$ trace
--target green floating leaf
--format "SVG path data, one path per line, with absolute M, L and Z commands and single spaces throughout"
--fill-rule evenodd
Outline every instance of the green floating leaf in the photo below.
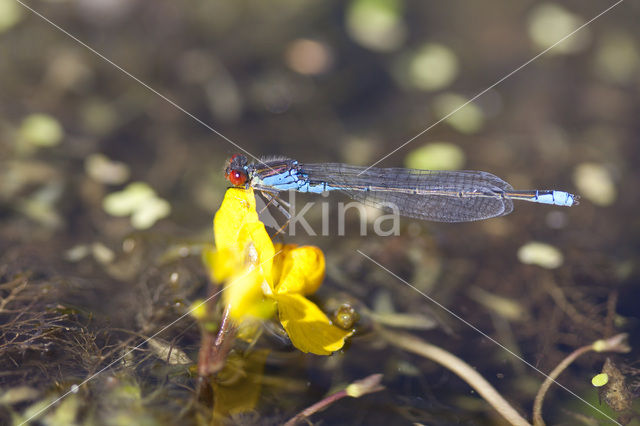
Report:
M 510 321 L 521 321 L 527 319 L 527 313 L 526 308 L 521 305 L 517 300 L 499 296 L 495 294 L 486 291 L 479 287 L 472 287 L 467 291 L 470 297 L 487 308 L 504 318 Z
M 91 250 L 96 261 L 102 264 L 108 264 L 112 262 L 115 258 L 115 253 L 105 245 L 99 242 L 94 242 L 91 247 Z
M 347 29 L 352 38 L 357 42 L 363 46 L 373 50 L 384 51 L 392 51 L 398 48 L 404 41 L 406 34 L 406 28 L 401 16 L 402 8 L 402 2 L 399 0 L 353 0 L 348 8 L 346 19 Z
M 27 198 L 20 200 L 16 203 L 16 209 L 33 220 L 48 228 L 54 229 L 62 226 L 64 220 L 55 208 L 55 204 L 60 198 L 63 192 L 63 188 L 62 183 L 52 180 Z
M 122 184 L 128 179 L 130 174 L 129 168 L 125 163 L 110 160 L 107 156 L 99 153 L 88 155 L 85 161 L 85 169 L 88 175 L 96 181 L 108 184 Z
M 465 155 L 461 148 L 454 144 L 446 142 L 433 142 L 411 151 L 407 156 L 405 160 L 406 167 L 415 169 L 430 170 L 452 170 L 461 169 L 465 162 Z
M 145 183 L 141 182 L 133 182 L 121 191 L 115 192 L 106 196 L 103 202 L 103 206 L 106 212 L 115 216 L 126 216 L 133 213 L 155 197 L 155 191 Z
M 11 388 L 6 390 L 0 394 L 0 404 L 5 405 L 12 405 L 36 399 L 40 395 L 40 391 L 34 388 L 24 385 Z
M 556 248 L 547 244 L 539 242 L 530 242 L 522 246 L 518 251 L 518 259 L 523 263 L 537 265 L 547 269 L 555 269 L 562 265 L 563 261 L 563 254 Z
M 595 387 L 601 387 L 607 384 L 609 380 L 608 374 L 604 373 L 599 373 L 601 374 L 598 374 L 592 378 L 592 385 Z
M 602 35 L 595 57 L 595 67 L 599 74 L 609 82 L 623 84 L 631 83 L 637 75 L 640 68 L 640 53 L 634 38 L 631 34 L 620 32 L 610 32 Z
M 132 215 L 131 221 L 133 226 L 138 229 L 146 229 L 152 226 L 157 221 L 168 216 L 171 210 L 170 204 L 164 199 L 154 197 L 151 199 L 141 207 L 136 210 Z
M 410 84 L 418 89 L 430 91 L 441 89 L 448 86 L 456 77 L 458 73 L 458 61 L 456 56 L 451 49 L 443 45 L 434 43 L 429 43 L 424 45 L 413 54 L 409 62 L 408 76 Z
M 153 189 L 143 182 L 136 182 L 129 185 L 121 191 L 115 192 L 105 197 L 103 201 L 103 207 L 106 212 L 114 216 L 126 216 L 131 215 L 131 221 L 133 226 L 138 229 L 146 229 L 150 227 L 158 220 L 168 216 L 171 210 L 170 204 L 165 200 L 158 197 Z
M 81 260 L 87 256 L 91 253 L 91 246 L 84 244 L 74 246 L 66 251 L 64 255 L 65 259 L 71 262 L 77 262 Z
M 64 135 L 62 127 L 57 120 L 50 116 L 45 114 L 32 114 L 24 119 L 19 130 L 19 133 L 23 141 L 37 147 L 51 147 L 59 144 Z
M 612 204 L 617 197 L 617 191 L 611 175 L 607 169 L 603 165 L 595 163 L 581 163 L 575 170 L 573 178 L 576 185 L 581 196 L 600 206 L 607 206 Z
M 22 9 L 20 5 L 14 0 L 0 0 L 0 33 L 4 32 L 12 27 L 20 21 L 22 17 Z
M 448 93 L 437 97 L 434 101 L 434 110 L 436 114 L 440 119 L 444 119 L 447 124 L 459 132 L 466 134 L 472 134 L 478 132 L 484 124 L 484 115 L 480 107 L 467 99 L 457 94 Z
M 529 17 L 528 28 L 529 36 L 538 48 L 542 50 L 553 47 L 548 53 L 551 54 L 564 54 L 577 52 L 586 48 L 590 37 L 589 29 L 585 28 L 569 37 L 562 40 L 583 24 L 585 20 L 558 4 L 552 3 L 543 3 L 535 8 Z
M 82 405 L 81 401 L 78 395 L 72 393 L 72 394 L 65 396 L 58 405 L 54 406 L 51 412 L 45 414 L 44 424 L 56 426 L 76 424 L 77 419 Z

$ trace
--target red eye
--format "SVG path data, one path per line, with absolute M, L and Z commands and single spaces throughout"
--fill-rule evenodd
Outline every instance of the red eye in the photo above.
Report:
M 247 180 L 247 175 L 241 171 L 239 170 L 230 170 L 226 175 L 227 180 L 229 180 L 229 182 L 235 186 L 244 186 Z

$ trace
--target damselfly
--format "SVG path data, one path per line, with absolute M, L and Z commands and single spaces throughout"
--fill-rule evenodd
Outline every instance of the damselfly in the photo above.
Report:
M 292 159 L 267 159 L 251 165 L 245 156 L 236 154 L 229 160 L 225 172 L 226 179 L 236 187 L 255 188 L 274 200 L 281 191 L 293 190 L 301 192 L 320 193 L 327 191 L 338 190 L 347 194 L 353 199 L 368 205 L 397 212 L 401 215 L 419 219 L 444 222 L 462 222 L 479 220 L 509 214 L 513 209 L 513 199 L 560 206 L 576 206 L 579 197 L 564 191 L 552 190 L 514 190 L 512 186 L 495 175 L 480 171 L 434 171 L 398 168 L 367 168 L 335 163 L 302 164 Z

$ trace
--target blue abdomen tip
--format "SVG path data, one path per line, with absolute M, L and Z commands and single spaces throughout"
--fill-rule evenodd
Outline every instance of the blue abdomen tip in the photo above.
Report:
M 571 206 L 577 204 L 575 195 L 562 191 L 553 191 L 552 195 L 554 204 L 562 206 Z

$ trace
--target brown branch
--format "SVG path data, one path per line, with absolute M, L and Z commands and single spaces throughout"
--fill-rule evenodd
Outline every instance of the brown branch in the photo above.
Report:
M 382 374 L 373 374 L 361 380 L 354 382 L 342 390 L 328 396 L 322 400 L 308 407 L 286 422 L 283 426 L 294 426 L 303 420 L 320 411 L 326 408 L 335 402 L 346 397 L 352 397 L 356 398 L 366 394 L 376 392 L 384 389 L 384 386 L 380 385 Z

